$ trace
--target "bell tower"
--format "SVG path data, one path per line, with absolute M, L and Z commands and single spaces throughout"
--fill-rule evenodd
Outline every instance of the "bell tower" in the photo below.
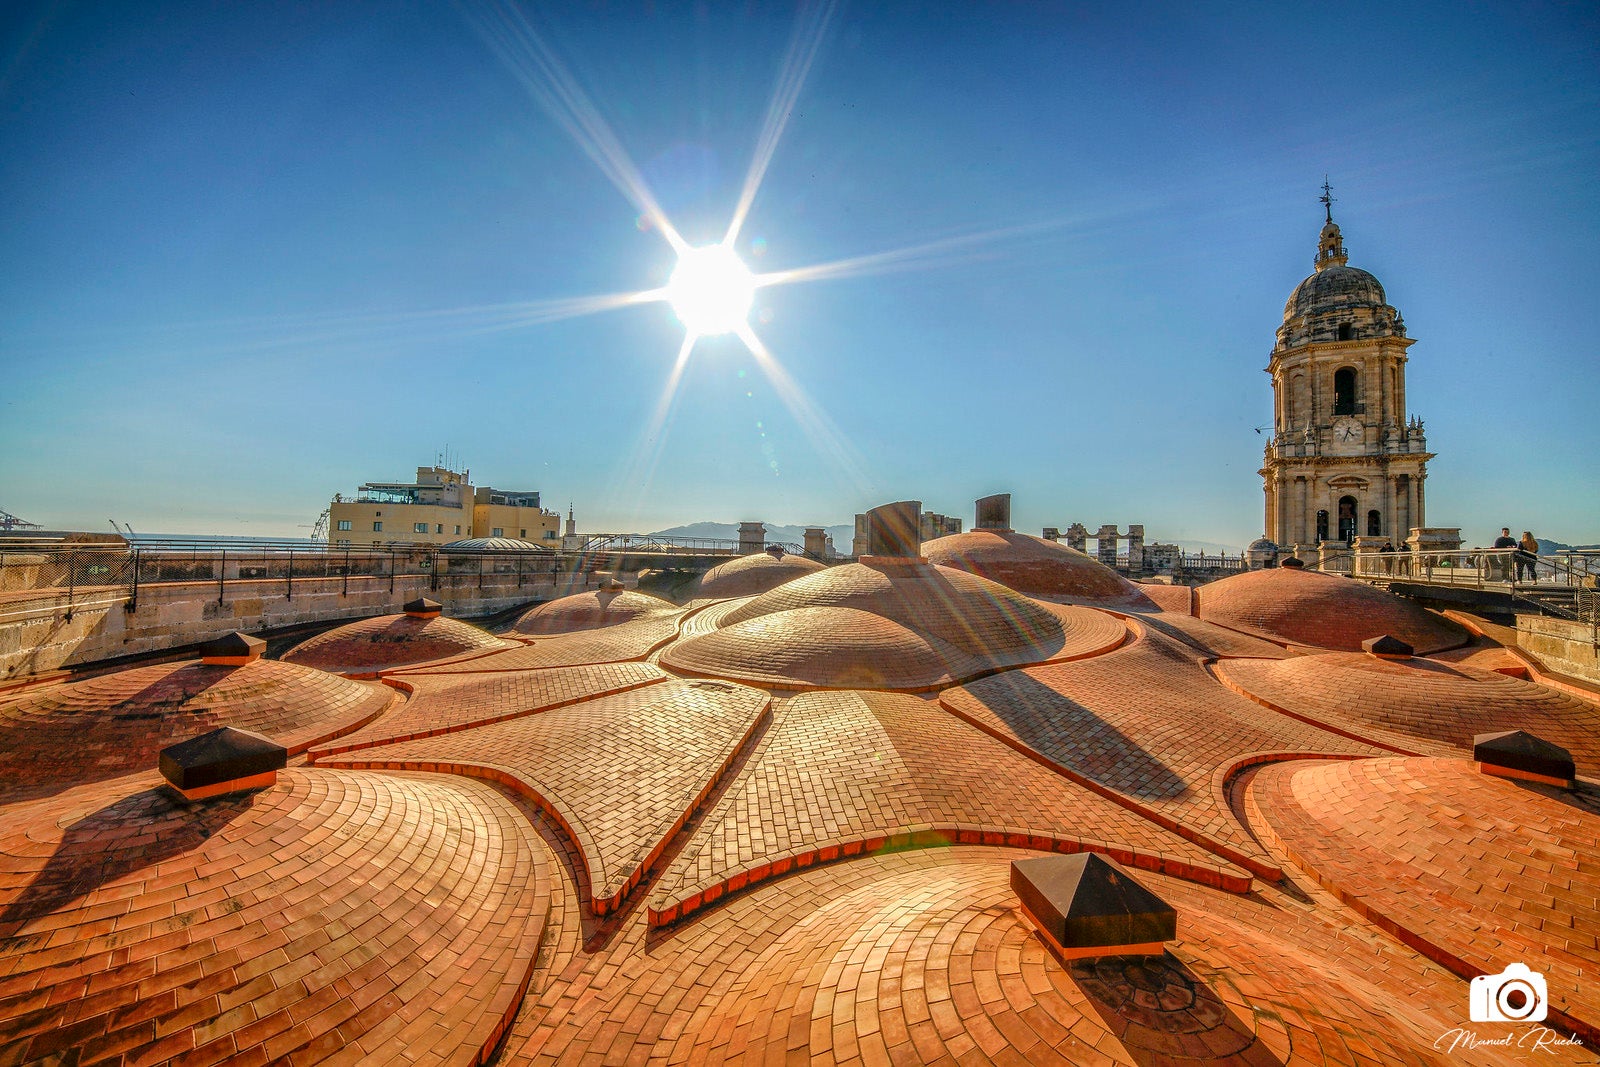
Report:
M 1265 531 L 1279 546 L 1312 545 L 1322 541 L 1352 542 L 1356 536 L 1383 537 L 1401 547 L 1411 528 L 1425 526 L 1426 444 L 1421 420 L 1406 413 L 1405 372 L 1410 345 L 1402 317 L 1386 300 L 1383 288 L 1371 273 L 1349 266 L 1341 231 L 1331 216 L 1332 192 L 1325 180 L 1321 199 L 1326 220 L 1319 234 L 1313 272 L 1289 297 L 1266 372 L 1271 376 L 1274 400 L 1273 434 L 1264 455 Z

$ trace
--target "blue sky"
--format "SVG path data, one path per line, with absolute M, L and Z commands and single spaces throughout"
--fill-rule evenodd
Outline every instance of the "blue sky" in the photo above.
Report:
M 1151 538 L 1246 543 L 1262 531 L 1261 446 L 1272 408 L 1265 366 L 1285 300 L 1312 266 L 1326 172 L 1352 263 L 1378 275 L 1413 336 L 1407 399 L 1429 428 L 1428 519 L 1482 543 L 1504 524 L 1570 542 L 1600 541 L 1596 487 L 1600 245 L 1600 20 L 1589 5 L 897 5 L 542 5 L 348 4 L 5 5 L 0 29 L 0 508 L 48 526 L 266 535 L 302 535 L 335 492 L 408 476 L 448 446 L 484 485 L 539 490 L 588 529 L 650 529 L 704 519 L 836 524 L 874 504 L 910 497 L 968 520 L 975 496 L 1012 491 L 1017 528 L 1143 522 Z M 508 30 L 524 17 L 692 245 L 718 240 L 728 225 L 792 40 L 825 16 L 814 57 L 740 236 L 738 251 L 760 273 L 911 249 L 822 280 L 759 289 L 750 322 L 796 389 L 780 389 L 735 336 L 699 340 L 660 432 L 645 441 L 684 334 L 664 303 L 555 319 L 560 300 L 663 286 L 673 252 L 515 71 L 534 54 Z

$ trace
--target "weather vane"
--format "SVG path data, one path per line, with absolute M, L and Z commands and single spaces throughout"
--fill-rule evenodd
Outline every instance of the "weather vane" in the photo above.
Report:
M 1331 189 L 1326 173 L 1322 188 L 1324 193 L 1319 199 L 1325 206 L 1326 221 L 1331 223 L 1331 204 L 1336 198 L 1331 197 Z

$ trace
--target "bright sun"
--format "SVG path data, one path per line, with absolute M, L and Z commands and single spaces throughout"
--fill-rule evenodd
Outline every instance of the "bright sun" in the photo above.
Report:
M 692 336 L 709 336 L 738 331 L 746 324 L 756 285 L 754 276 L 731 248 L 718 244 L 683 250 L 666 288 L 666 297 L 680 321 Z

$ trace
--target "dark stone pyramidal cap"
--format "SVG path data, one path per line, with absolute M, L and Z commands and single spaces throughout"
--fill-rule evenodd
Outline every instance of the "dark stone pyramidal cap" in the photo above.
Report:
M 225 726 L 164 749 L 159 754 L 159 768 L 162 776 L 190 801 L 270 785 L 276 780 L 276 772 L 287 765 L 287 748 L 262 735 Z
M 237 630 L 200 645 L 200 654 L 205 664 L 240 665 L 260 658 L 266 648 L 266 642 L 262 639 L 250 636 Z
M 1176 938 L 1176 911 L 1133 878 L 1120 864 L 1100 854 L 1088 852 L 1070 855 L 1048 856 L 1012 861 L 1011 884 L 1026 914 L 1053 948 L 1065 958 L 1162 953 L 1164 942 Z
M 1401 659 L 1410 658 L 1415 652 L 1410 644 L 1386 634 L 1364 640 L 1361 644 L 1362 649 L 1369 654 L 1380 658 L 1391 659 Z
M 1473 756 L 1482 773 L 1542 782 L 1572 788 L 1575 778 L 1575 763 L 1567 750 L 1524 731 L 1509 731 L 1476 735 L 1474 739 Z
M 408 615 L 420 618 L 427 618 L 439 616 L 442 607 L 438 602 L 428 598 L 421 597 L 404 604 L 403 611 Z

